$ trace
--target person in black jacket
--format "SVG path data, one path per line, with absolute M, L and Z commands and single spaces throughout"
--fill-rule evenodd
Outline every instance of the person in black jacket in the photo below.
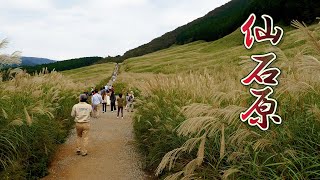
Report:
M 115 109 L 116 112 L 116 108 L 115 104 L 116 100 L 116 97 L 113 90 L 111 93 L 110 99 L 111 103 L 111 111 L 112 113 Z

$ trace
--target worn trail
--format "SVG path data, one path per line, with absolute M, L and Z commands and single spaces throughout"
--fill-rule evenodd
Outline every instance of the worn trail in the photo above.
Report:
M 130 115 L 127 112 L 124 119 L 116 119 L 116 113 L 109 110 L 107 113 L 100 113 L 100 117 L 97 119 L 92 119 L 89 140 L 88 155 L 83 157 L 75 154 L 76 143 L 76 135 L 74 129 L 71 135 L 65 144 L 61 145 L 49 170 L 50 174 L 44 178 L 45 180 L 56 179 L 80 180 L 91 179 L 89 180 L 98 179 L 106 179 L 111 180 L 116 179 L 131 180 L 147 179 L 147 177 L 141 169 L 139 158 L 132 143 L 133 141 L 133 137 L 131 119 Z

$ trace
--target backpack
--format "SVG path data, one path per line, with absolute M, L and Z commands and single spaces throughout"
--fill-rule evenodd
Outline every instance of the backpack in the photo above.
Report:
M 128 102 L 132 102 L 133 101 L 133 97 L 131 96 L 128 97 Z

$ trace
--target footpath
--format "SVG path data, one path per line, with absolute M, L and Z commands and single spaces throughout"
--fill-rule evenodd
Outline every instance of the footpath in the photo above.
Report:
M 142 170 L 140 160 L 138 154 L 135 150 L 133 142 L 134 141 L 132 123 L 132 114 L 124 110 L 124 119 L 116 118 L 116 112 L 110 112 L 110 106 L 106 106 L 108 108 L 106 113 L 99 112 L 100 116 L 96 119 L 92 117 L 91 122 L 91 128 L 89 132 L 89 136 L 88 155 L 83 157 L 75 154 L 76 146 L 76 135 L 75 130 L 72 130 L 71 134 L 65 143 L 60 146 L 49 168 L 49 175 L 42 179 L 47 180 L 101 180 L 140 180 L 149 179 L 147 175 Z M 109 84 L 112 84 L 113 80 L 110 80 Z M 117 65 L 114 71 L 118 70 Z

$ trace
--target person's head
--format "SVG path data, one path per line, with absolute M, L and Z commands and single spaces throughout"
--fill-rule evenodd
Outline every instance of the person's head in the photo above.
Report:
M 119 96 L 121 99 L 123 95 L 122 94 L 121 92 L 119 95 Z
M 128 94 L 130 93 L 126 93 L 126 96 L 130 95 Z
M 105 89 L 105 87 L 104 87 L 101 89 Z
M 85 94 L 81 94 L 79 98 L 79 101 L 82 102 L 86 102 L 87 100 L 87 95 Z
M 98 90 L 96 89 L 93 91 L 96 93 L 98 93 Z

